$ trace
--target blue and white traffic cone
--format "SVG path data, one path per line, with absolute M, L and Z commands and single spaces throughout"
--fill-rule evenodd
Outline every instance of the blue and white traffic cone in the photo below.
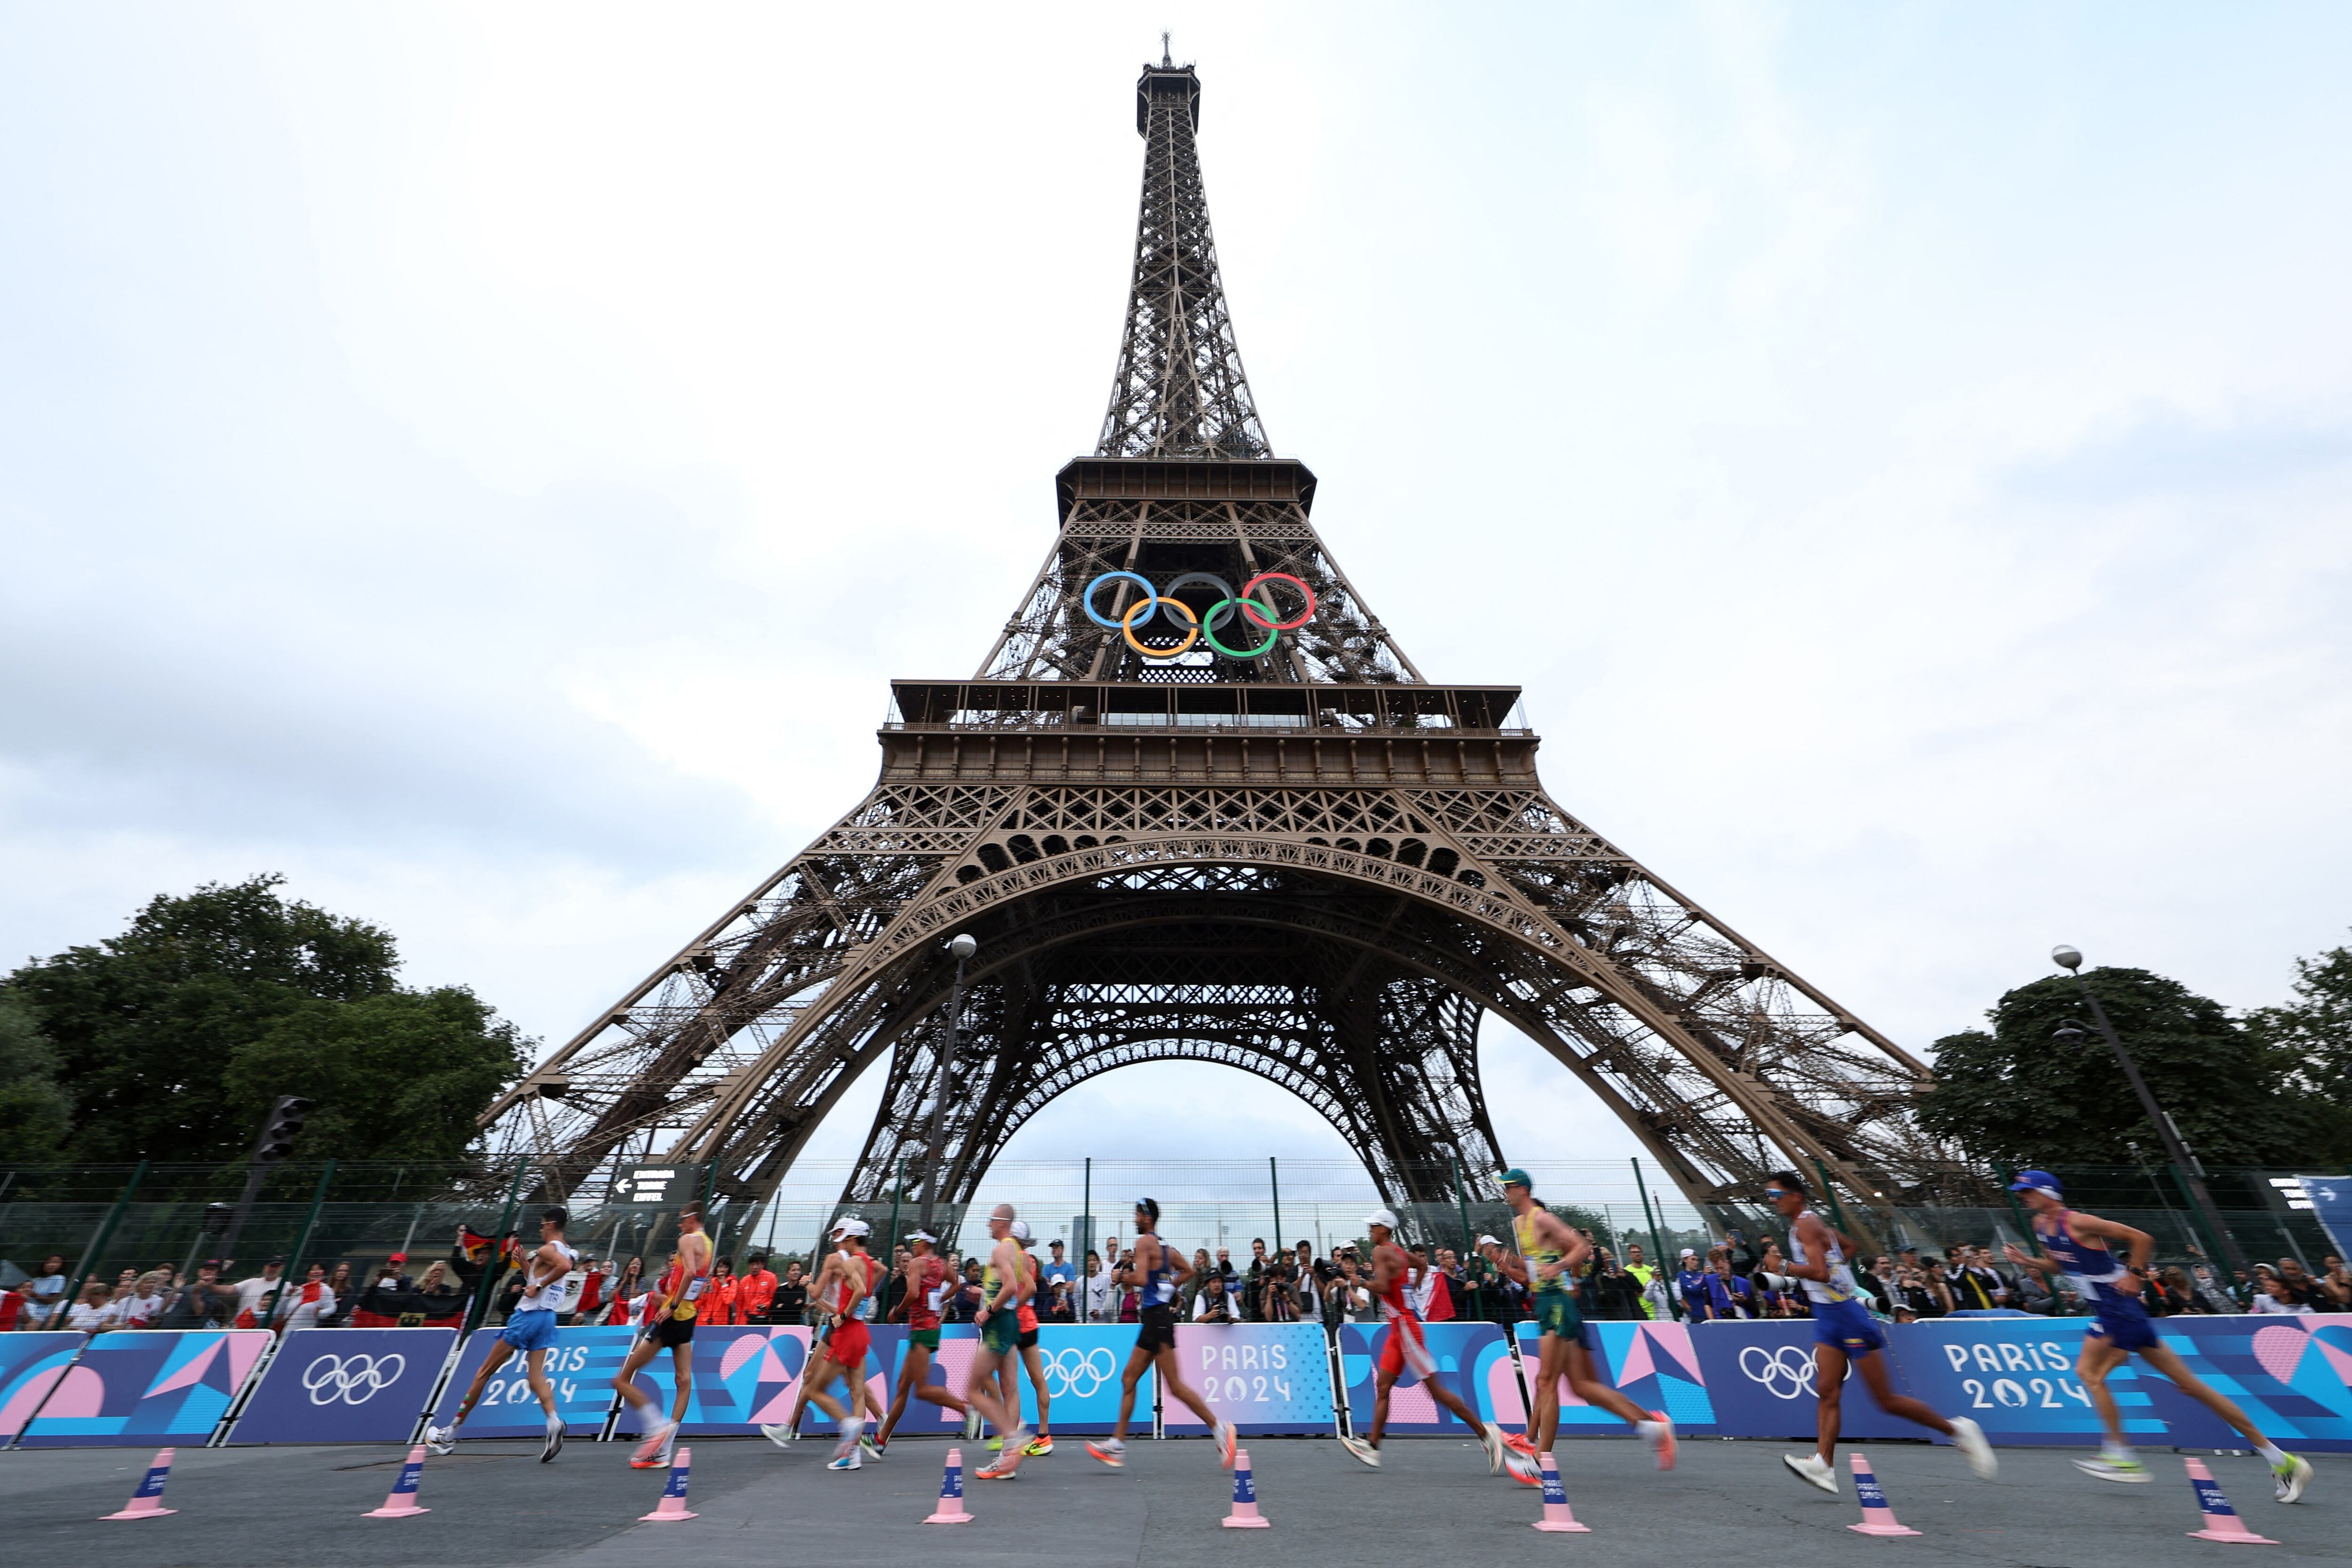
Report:
M 1538 1456 L 1543 1502 L 1543 1518 L 1531 1525 L 1539 1531 L 1589 1533 L 1591 1528 L 1576 1521 L 1565 1494 L 1553 1455 L 1547 1452 Z
M 946 1457 L 941 1490 L 937 1509 L 923 1522 L 929 1524 L 958 1524 L 971 1522 L 974 1517 L 964 1509 L 961 1455 L 960 1447 L 950 1448 Z
M 421 1474 L 427 1450 L 423 1445 L 411 1449 L 387 1498 L 380 1508 L 365 1512 L 362 1517 L 379 1518 L 410 1517 L 431 1511 L 417 1504 L 415 1499 L 421 1484 Z
M 2279 1544 L 2276 1541 L 2258 1535 L 2246 1527 L 2216 1482 L 2208 1466 L 2197 1457 L 2186 1458 L 2186 1470 L 2198 1495 L 2204 1528 L 2187 1533 L 2192 1537 L 2227 1543 Z
M 1234 1494 L 1229 1513 L 1222 1521 L 1223 1528 L 1270 1529 L 1270 1521 L 1260 1514 L 1247 1451 L 1236 1449 L 1234 1466 Z
M 690 1448 L 681 1448 L 677 1450 L 665 1490 L 654 1511 L 639 1518 L 641 1522 L 680 1522 L 698 1516 L 686 1507 L 690 1470 Z
M 161 1506 L 160 1499 L 163 1492 L 175 1455 L 175 1448 L 166 1448 L 156 1452 L 143 1479 L 124 1509 L 106 1516 L 101 1516 L 103 1520 L 124 1520 L 158 1517 L 174 1514 L 177 1511 Z

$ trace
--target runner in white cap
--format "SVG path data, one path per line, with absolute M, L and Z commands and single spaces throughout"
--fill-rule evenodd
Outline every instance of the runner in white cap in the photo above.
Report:
M 1437 1364 L 1426 1345 L 1420 1320 L 1404 1293 L 1407 1257 L 1395 1239 L 1399 1221 L 1392 1212 L 1381 1208 L 1366 1218 L 1372 1246 L 1371 1291 L 1389 1330 L 1377 1367 L 1375 1398 L 1369 1438 L 1345 1435 L 1340 1439 L 1347 1451 L 1372 1469 L 1381 1466 L 1379 1448 L 1383 1436 L 1392 1385 L 1409 1366 L 1436 1401 L 1479 1435 L 1488 1456 L 1490 1472 L 1504 1471 L 1520 1484 L 1541 1485 L 1534 1460 L 1507 1447 L 1501 1427 L 1486 1422 L 1437 1376 Z
M 866 1439 L 865 1426 L 870 1413 L 863 1366 L 870 1351 L 870 1334 L 856 1311 L 879 1274 L 879 1262 L 865 1254 L 862 1243 L 870 1228 L 855 1217 L 840 1219 L 831 1232 L 838 1249 L 828 1256 L 809 1292 L 824 1319 L 820 1340 L 804 1372 L 800 1396 L 790 1423 L 762 1426 L 762 1433 L 780 1446 L 793 1439 L 805 1405 L 814 1402 L 837 1423 L 841 1435 L 827 1469 L 851 1471 L 862 1467 L 861 1447 L 877 1459 L 883 1456 Z M 851 1398 L 846 1411 L 826 1392 L 835 1378 L 846 1376 Z

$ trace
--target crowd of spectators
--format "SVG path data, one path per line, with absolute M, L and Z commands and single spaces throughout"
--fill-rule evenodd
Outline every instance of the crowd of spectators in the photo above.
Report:
M 232 1283 L 225 1264 L 206 1260 L 189 1276 L 170 1263 L 85 1281 L 68 1301 L 67 1260 L 55 1254 L 0 1298 L 0 1330 L 70 1329 L 90 1332 L 212 1327 L 460 1326 L 479 1296 L 488 1322 L 502 1320 L 524 1284 L 514 1245 L 461 1231 L 449 1253 L 412 1274 L 405 1251 L 374 1263 L 310 1263 L 292 1281 L 278 1258 Z M 1601 1321 L 1677 1318 L 1689 1322 L 1810 1316 L 1803 1283 L 1789 1276 L 1778 1238 L 1752 1242 L 1736 1227 L 1706 1251 L 1685 1247 L 1672 1268 L 1649 1260 L 1638 1243 L 1617 1251 L 1593 1238 L 1573 1281 L 1582 1316 Z M 1255 1238 L 1240 1263 L 1226 1248 L 1192 1249 L 1180 1309 L 1195 1322 L 1376 1322 L 1363 1245 L 1345 1242 L 1320 1255 L 1307 1239 L 1284 1252 Z M 1876 1315 L 1898 1322 L 1995 1310 L 2063 1316 L 2084 1310 L 2064 1279 L 2007 1267 L 1986 1247 L 1959 1243 L 1939 1257 L 1907 1247 L 1855 1262 L 1855 1275 Z M 2352 1270 L 2330 1255 L 2315 1275 L 2291 1257 L 2239 1272 L 2228 1282 L 2192 1249 L 2189 1263 L 2154 1269 L 2142 1294 L 2151 1314 L 2352 1312 Z M 1530 1315 L 1527 1291 L 1493 1264 L 1503 1243 L 1483 1235 L 1467 1260 L 1451 1247 L 1411 1248 L 1405 1289 L 1425 1322 L 1466 1319 L 1509 1322 Z M 1036 1313 L 1043 1322 L 1132 1322 L 1140 1317 L 1136 1288 L 1118 1281 L 1134 1254 L 1114 1235 L 1074 1262 L 1057 1239 L 1040 1264 Z M 763 1253 L 718 1258 L 701 1302 L 702 1322 L 715 1325 L 802 1323 L 809 1320 L 809 1281 L 802 1260 L 784 1259 L 780 1275 Z M 583 1258 L 568 1283 L 566 1323 L 630 1324 L 672 1258 L 661 1260 Z M 982 1260 L 942 1250 L 956 1286 L 940 1301 L 943 1322 L 971 1322 L 982 1302 Z M 884 1321 L 904 1288 L 904 1248 L 866 1312 Z

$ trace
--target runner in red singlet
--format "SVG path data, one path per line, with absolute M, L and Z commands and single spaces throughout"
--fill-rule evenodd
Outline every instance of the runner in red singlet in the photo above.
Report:
M 1405 1293 L 1409 1260 L 1395 1239 L 1398 1218 L 1385 1208 L 1368 1217 L 1367 1223 L 1373 1245 L 1371 1292 L 1380 1304 L 1387 1329 L 1376 1375 L 1376 1394 L 1369 1440 L 1349 1435 L 1340 1439 L 1348 1451 L 1366 1464 L 1378 1469 L 1391 1387 L 1408 1366 L 1435 1400 L 1479 1435 L 1486 1449 L 1491 1471 L 1503 1470 L 1522 1484 L 1541 1484 L 1533 1461 L 1507 1447 L 1500 1427 L 1482 1421 L 1474 1410 L 1438 1378 L 1436 1361 L 1426 1346 L 1420 1320 Z
M 937 1239 L 919 1228 L 906 1239 L 911 1255 L 902 1275 L 905 1284 L 904 1297 L 889 1316 L 904 1318 L 909 1332 L 896 1393 L 873 1447 L 877 1458 L 882 1455 L 912 1396 L 962 1414 L 968 1409 L 964 1401 L 945 1386 L 927 1381 L 940 1344 L 941 1293 L 951 1286 L 946 1262 L 932 1250 Z
M 862 1251 L 868 1228 L 864 1221 L 848 1217 L 837 1222 L 831 1233 L 839 1249 L 827 1257 L 811 1288 L 811 1298 L 823 1315 L 824 1326 L 803 1377 L 800 1396 L 791 1420 L 782 1426 L 762 1426 L 763 1434 L 781 1445 L 795 1437 L 800 1416 L 809 1403 L 814 1403 L 837 1422 L 841 1435 L 828 1469 L 855 1470 L 862 1468 L 862 1457 L 884 1457 L 864 1430 L 870 1413 L 864 1365 L 871 1348 L 870 1334 L 856 1310 L 879 1276 L 880 1263 Z M 837 1377 L 847 1377 L 851 1400 L 846 1410 L 826 1391 Z
M 667 1462 L 667 1451 L 688 1405 L 692 1388 L 691 1339 L 712 1264 L 712 1248 L 702 1228 L 701 1205 L 691 1202 L 680 1211 L 677 1257 L 649 1298 L 644 1324 L 614 1380 L 614 1385 L 645 1422 L 645 1438 L 632 1454 L 632 1468 L 655 1468 Z M 655 1401 L 634 1384 L 636 1373 L 665 1347 L 672 1352 L 676 1393 L 671 1415 L 663 1418 Z

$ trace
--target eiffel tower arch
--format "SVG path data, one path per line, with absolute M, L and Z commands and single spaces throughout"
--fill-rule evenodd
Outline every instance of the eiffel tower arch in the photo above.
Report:
M 1136 123 L 1146 147 L 1130 300 L 1099 445 L 1055 476 L 1058 534 L 974 675 L 897 682 L 870 795 L 557 1051 L 486 1115 L 505 1150 L 535 1154 L 570 1191 L 626 1153 L 712 1164 L 719 1191 L 746 1200 L 768 1195 L 854 1081 L 878 1066 L 886 1088 L 844 1202 L 874 1201 L 904 1171 L 918 1200 L 961 1206 L 1023 1121 L 1087 1078 L 1147 1060 L 1206 1060 L 1253 1073 L 1296 1093 L 1341 1133 L 1392 1203 L 1450 1202 L 1431 1161 L 1486 1174 L 1513 1154 L 1498 1146 L 1478 1068 L 1477 1027 L 1489 1011 L 1538 1043 L 1622 1120 L 1692 1202 L 1718 1211 L 1779 1166 L 1822 1170 L 1863 1207 L 1886 1209 L 1937 1164 L 1907 1114 L 1928 1069 L 1571 815 L 1545 791 L 1516 688 L 1428 681 L 1339 566 L 1314 524 L 1315 474 L 1271 449 L 1249 390 L 1222 287 L 1196 148 L 1202 89 L 1194 68 L 1164 59 L 1139 78 Z M 949 1050 L 947 937 L 975 936 L 958 1045 Z

